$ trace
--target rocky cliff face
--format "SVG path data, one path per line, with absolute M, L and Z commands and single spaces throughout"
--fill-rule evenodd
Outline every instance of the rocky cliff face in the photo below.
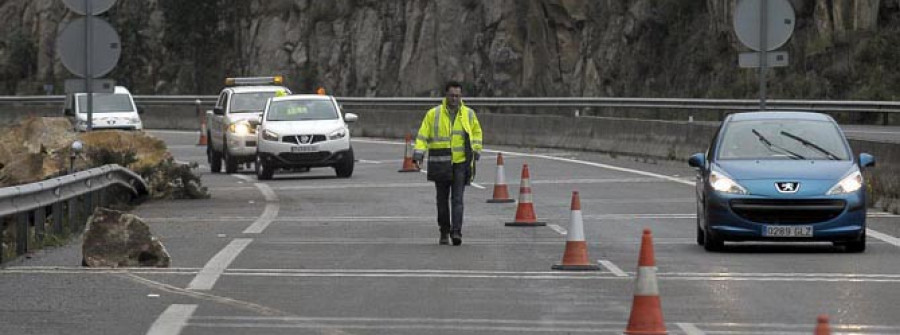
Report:
M 202 0 L 120 0 L 106 16 L 122 37 L 123 55 L 115 71 L 107 76 L 127 85 L 138 94 L 215 94 L 226 76 L 285 74 L 294 91 L 310 91 L 321 84 L 334 94 L 349 96 L 424 96 L 438 94 L 445 79 L 461 80 L 469 93 L 481 96 L 588 96 L 753 97 L 757 93 L 755 72 L 737 68 L 737 53 L 745 51 L 732 34 L 731 14 L 737 0 L 385 0 Z M 776 98 L 854 98 L 891 99 L 898 91 L 886 83 L 898 78 L 900 0 L 791 0 L 798 18 L 794 37 L 784 49 L 790 52 L 791 67 L 774 70 L 771 93 Z M 71 76 L 59 63 L 55 46 L 56 35 L 73 16 L 59 0 L 6 0 L 0 4 L 0 94 L 41 94 L 45 83 L 53 83 L 60 94 L 62 80 Z

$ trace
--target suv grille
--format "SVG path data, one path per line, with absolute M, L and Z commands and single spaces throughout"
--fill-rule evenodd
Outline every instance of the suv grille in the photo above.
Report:
M 290 143 L 295 144 L 301 144 L 300 140 L 300 136 L 312 136 L 311 141 L 307 144 L 312 144 L 324 141 L 327 139 L 324 135 L 291 135 L 282 137 L 282 142 Z
M 278 156 L 284 160 L 291 163 L 315 163 L 323 161 L 329 158 L 332 155 L 328 152 L 324 151 L 308 153 L 280 153 Z
M 844 200 L 821 199 L 800 200 L 794 199 L 790 200 L 768 199 L 737 199 L 730 202 L 731 208 L 736 214 L 745 219 L 753 222 L 777 224 L 807 224 L 827 221 L 836 217 L 842 213 L 846 205 Z

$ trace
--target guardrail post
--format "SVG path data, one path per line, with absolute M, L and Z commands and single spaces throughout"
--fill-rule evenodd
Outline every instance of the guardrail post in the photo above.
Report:
M 93 194 L 95 192 L 88 192 L 83 195 L 85 212 L 84 219 L 84 220 L 86 224 L 88 218 L 89 218 L 93 211 L 93 200 L 92 202 Z M 81 224 L 78 231 L 80 232 L 82 229 L 83 224 L 82 226 Z
M 35 241 L 37 246 L 43 246 L 45 235 L 45 227 L 47 215 L 46 210 L 46 206 L 40 206 L 35 212 L 34 220 L 35 232 Z
M 63 231 L 62 221 L 63 217 L 63 207 L 62 202 L 57 202 L 53 204 L 53 205 L 51 210 L 53 214 L 53 234 L 58 235 L 62 235 Z
M 67 202 L 68 215 L 69 233 L 72 234 L 76 233 L 76 228 L 78 219 L 77 206 L 77 197 L 72 197 Z
M 22 255 L 26 253 L 28 249 L 27 247 L 28 233 L 28 220 L 29 212 L 24 212 L 16 214 L 16 255 Z

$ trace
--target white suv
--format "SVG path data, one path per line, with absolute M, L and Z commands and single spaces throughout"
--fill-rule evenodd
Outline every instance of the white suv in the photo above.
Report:
M 357 121 L 357 115 L 350 113 L 342 116 L 338 105 L 333 97 L 324 95 L 292 95 L 283 97 L 269 98 L 257 129 L 257 138 L 258 144 L 255 159 L 256 174 L 258 179 L 263 180 L 271 179 L 276 169 L 283 168 L 333 167 L 338 177 L 349 178 L 352 174 L 354 166 L 354 156 L 350 141 L 350 133 L 347 124 Z

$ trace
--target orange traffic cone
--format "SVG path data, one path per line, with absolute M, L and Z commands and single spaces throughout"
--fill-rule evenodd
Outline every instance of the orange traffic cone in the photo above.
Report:
M 207 127 L 205 117 L 201 117 L 200 137 L 197 144 L 199 146 L 204 146 L 208 144 L 207 133 Z
M 487 203 L 511 203 L 516 200 L 510 198 L 508 193 L 508 189 L 505 181 L 504 164 L 502 153 L 497 153 L 497 164 L 496 181 L 494 185 L 493 198 L 487 200 Z
M 418 172 L 419 168 L 414 164 L 412 154 L 410 151 L 411 143 L 411 135 L 407 133 L 405 140 L 405 150 L 404 159 L 402 167 L 398 172 Z
M 815 329 L 814 335 L 830 335 L 829 317 L 825 314 L 817 316 L 817 325 Z
M 598 265 L 591 262 L 587 251 L 587 246 L 584 235 L 583 226 L 583 221 L 580 203 L 579 192 L 573 192 L 571 206 L 571 223 L 567 235 L 567 240 L 564 255 L 561 264 L 552 265 L 552 270 L 587 271 L 597 271 L 600 269 Z
M 659 294 L 659 290 L 657 285 L 655 259 L 653 248 L 651 231 L 648 229 L 644 229 L 643 233 L 637 274 L 635 284 L 633 303 L 628 325 L 624 333 L 627 334 L 667 334 L 663 319 Z
M 519 201 L 514 222 L 507 222 L 505 226 L 545 226 L 547 222 L 538 222 L 534 210 L 532 200 L 533 202 L 532 192 L 530 184 L 530 176 L 527 163 L 523 165 L 521 180 L 519 195 Z

